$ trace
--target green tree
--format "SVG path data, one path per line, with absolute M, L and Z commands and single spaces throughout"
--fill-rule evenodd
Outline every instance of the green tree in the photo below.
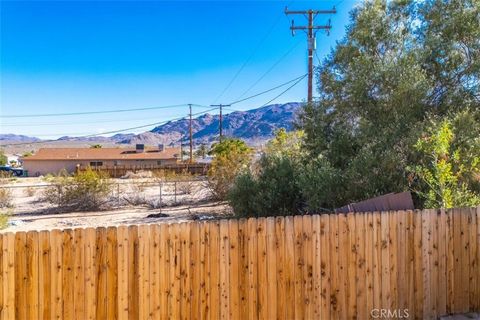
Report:
M 425 133 L 417 142 L 415 147 L 420 153 L 420 163 L 410 168 L 413 175 L 413 188 L 425 201 L 425 208 L 444 208 L 476 206 L 480 204 L 480 133 L 477 126 L 476 135 L 467 139 L 457 133 L 464 129 L 465 122 L 475 118 L 470 117 L 471 113 L 467 111 L 463 111 L 452 120 L 448 119 L 432 120 Z
M 331 187 L 336 190 L 336 196 L 317 204 L 322 207 L 335 207 L 340 201 L 351 202 L 390 192 L 406 191 L 409 187 L 408 176 L 406 168 L 417 160 L 414 146 L 420 135 L 426 119 L 434 115 L 441 117 L 468 108 L 475 110 L 480 109 L 480 23 L 480 2 L 476 0 L 459 1 L 432 0 L 423 2 L 409 1 L 367 1 L 353 10 L 345 38 L 340 41 L 318 71 L 318 87 L 320 95 L 318 103 L 306 105 L 300 118 L 299 127 L 305 131 L 305 148 L 313 159 L 320 157 L 325 170 L 317 170 L 318 174 L 325 174 L 325 181 L 332 181 Z
M 274 138 L 268 141 L 265 149 L 265 153 L 269 155 L 281 156 L 292 157 L 297 158 L 304 154 L 304 150 L 302 148 L 303 140 L 304 136 L 304 132 L 300 130 L 296 131 L 288 132 L 284 128 L 280 128 L 280 129 L 276 131 Z
M 246 145 L 244 141 L 237 139 L 225 139 L 220 142 L 213 144 L 209 153 L 214 156 L 208 174 L 208 185 L 214 196 L 216 198 L 221 200 L 226 199 L 228 193 L 233 184 L 236 177 L 243 171 L 247 169 L 251 159 L 252 149 Z
M 95 149 L 96 149 L 102 148 L 102 145 L 100 144 L 94 144 L 90 146 L 90 148 Z

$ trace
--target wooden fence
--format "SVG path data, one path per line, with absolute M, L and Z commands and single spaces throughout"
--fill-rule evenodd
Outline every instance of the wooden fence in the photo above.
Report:
M 107 166 L 91 167 L 93 170 L 102 172 L 108 175 L 113 178 L 119 178 L 126 175 L 129 171 L 130 172 L 136 173 L 140 171 L 150 171 L 156 173 L 174 173 L 178 174 L 187 173 L 194 175 L 206 175 L 211 165 L 207 163 L 178 163 L 174 164 L 162 165 L 157 166 L 151 165 L 125 166 L 121 165 L 115 166 Z M 76 172 L 84 172 L 88 167 L 81 167 L 77 168 Z
M 480 311 L 480 209 L 456 209 L 450 211 L 396 212 L 323 215 L 231 220 L 130 226 L 9 233 L 1 235 L 0 291 L 1 319 L 214 319 L 218 318 L 239 319 L 367 319 L 381 314 L 381 309 L 411 318 L 430 318 L 454 312 Z

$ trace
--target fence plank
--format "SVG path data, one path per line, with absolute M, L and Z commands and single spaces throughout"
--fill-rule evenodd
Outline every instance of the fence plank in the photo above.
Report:
M 320 243 L 321 247 L 320 252 L 321 256 L 320 257 L 321 286 L 321 306 L 320 319 L 330 319 L 331 291 L 331 267 L 336 268 L 331 262 L 330 257 L 330 251 L 335 249 L 331 245 L 331 240 L 332 238 L 330 230 L 330 220 L 329 215 L 320 215 Z
M 277 319 L 277 308 L 278 304 L 277 299 L 277 264 L 276 249 L 275 226 L 275 219 L 272 217 L 268 217 L 266 220 L 266 245 L 267 253 L 266 258 L 267 276 L 266 280 L 267 294 L 267 315 L 273 319 Z
M 303 254 L 303 221 L 301 216 L 295 216 L 293 220 L 294 225 L 295 247 L 294 253 L 295 263 L 295 280 L 294 284 L 295 288 L 295 318 L 305 318 L 304 295 L 304 266 L 305 264 Z M 260 246 L 259 249 L 260 252 Z
M 392 293 L 390 285 L 390 243 L 391 243 L 389 231 L 389 216 L 388 211 L 380 214 L 381 220 L 381 241 L 382 275 L 381 282 L 382 280 L 382 287 L 381 291 L 382 293 L 381 302 L 382 300 L 381 307 L 383 309 L 389 309 L 391 305 L 391 295 Z
M 387 307 L 391 310 L 395 310 L 398 306 L 398 289 L 397 285 L 398 265 L 397 256 L 399 248 L 399 244 L 397 234 L 397 226 L 398 222 L 397 217 L 401 214 L 401 210 L 397 213 L 392 211 L 388 212 L 389 234 L 389 242 L 388 244 L 389 248 L 390 280 L 390 305 Z
M 147 319 L 150 315 L 150 296 L 149 292 L 150 282 L 150 266 L 149 262 L 150 250 L 150 232 L 148 225 L 140 225 L 138 228 L 138 238 L 139 244 L 138 265 L 139 273 L 138 277 L 139 295 L 139 304 L 138 308 L 139 312 L 139 319 Z
M 228 220 L 220 220 L 220 236 L 219 240 L 220 244 L 220 302 L 220 319 L 228 319 L 229 315 L 229 271 L 229 237 Z
M 26 232 L 19 232 L 15 234 L 15 270 L 15 314 L 18 319 L 26 319 L 26 288 L 27 284 L 26 255 Z
M 319 319 L 321 315 L 321 292 L 322 286 L 321 279 L 322 281 L 321 268 L 321 251 L 320 234 L 321 230 L 320 225 L 320 215 L 314 215 L 310 218 L 312 222 L 312 232 L 313 254 L 313 275 L 312 273 L 313 281 L 313 318 Z
M 438 246 L 438 279 L 437 308 L 439 316 L 447 314 L 446 308 L 447 304 L 447 294 L 448 290 L 447 285 L 447 246 L 446 221 L 446 217 L 445 210 L 442 209 L 438 214 L 437 228 L 438 232 L 437 240 Z
M 476 238 L 477 248 L 476 255 L 477 267 L 477 271 L 479 267 L 480 269 L 480 205 L 476 210 L 476 226 L 477 234 Z M 475 305 L 474 305 L 476 310 L 480 310 L 480 272 L 476 273 L 477 280 L 477 284 L 475 294 L 476 299 L 475 300 Z
M 39 234 L 40 257 L 39 264 L 39 319 L 51 319 L 51 272 L 50 259 L 51 255 L 50 244 L 50 233 L 47 231 L 41 231 Z
M 430 222 L 430 239 L 429 244 L 431 275 L 431 280 L 430 291 L 432 295 L 430 311 L 428 312 L 430 317 L 437 318 L 438 312 L 437 301 L 435 297 L 437 296 L 439 280 L 439 263 L 438 240 L 438 214 L 437 210 L 431 210 L 429 214 Z
M 447 238 L 447 285 L 447 314 L 453 313 L 455 308 L 454 305 L 454 270 L 455 266 L 454 247 L 455 243 L 454 238 L 454 227 L 453 210 L 449 209 L 446 214 L 447 214 L 447 222 L 446 226 Z
M 191 302 L 190 281 L 189 267 L 190 255 L 189 245 L 190 243 L 190 235 L 187 223 L 180 223 L 180 276 L 181 296 L 181 300 L 180 309 L 181 319 L 189 319 L 190 317 Z
M 375 255 L 374 246 L 374 219 L 372 211 L 365 214 L 364 224 L 365 236 L 365 244 L 364 257 L 365 265 L 364 269 L 365 275 L 365 311 L 366 318 L 370 318 L 371 313 L 374 307 L 374 253 Z M 359 317 L 363 317 L 362 316 L 359 309 Z
M 73 301 L 74 303 L 73 308 L 74 316 L 78 319 L 86 319 L 85 310 L 85 275 L 84 271 L 85 263 L 84 231 L 82 228 L 78 228 L 73 230 L 73 245 L 75 248 L 73 258 L 73 285 L 74 289 L 73 296 L 74 296 Z
M 107 239 L 106 228 L 101 227 L 96 229 L 96 258 L 97 262 L 96 267 L 97 284 L 96 288 L 97 292 L 96 297 L 97 297 L 96 314 L 96 319 L 105 319 L 107 316 L 107 278 L 106 265 L 107 261 L 106 252 Z
M 75 272 L 74 271 L 74 263 L 75 251 L 73 235 L 73 230 L 69 229 L 62 230 L 63 235 L 62 254 L 62 273 L 63 281 L 62 279 L 63 309 L 63 314 L 62 319 L 75 319 L 74 308 L 74 293 L 75 295 L 74 280 L 73 282 Z
M 240 296 L 240 303 L 239 318 L 244 319 L 248 318 L 248 295 L 249 289 L 248 276 L 249 272 L 248 257 L 248 223 L 246 219 L 240 219 L 238 223 L 238 238 L 240 274 L 239 276 Z
M 257 272 L 258 280 L 257 286 L 258 296 L 258 317 L 264 319 L 268 318 L 268 287 L 267 283 L 268 279 L 267 274 L 267 245 L 266 218 L 258 218 L 257 225 L 257 235 L 258 239 L 257 244 L 257 254 L 258 274 Z
M 199 319 L 200 315 L 200 290 L 201 286 L 200 263 L 200 234 L 199 223 L 195 222 L 190 225 L 190 235 L 189 239 L 190 243 L 189 251 L 190 251 L 189 272 L 190 278 L 191 298 L 191 311 L 190 315 L 191 319 Z
M 424 302 L 423 295 L 424 289 L 423 275 L 424 271 L 423 266 L 423 256 L 422 245 L 423 241 L 422 236 L 423 231 L 422 222 L 422 215 L 418 212 L 414 212 L 414 233 L 415 255 L 414 257 L 415 261 L 415 306 L 414 313 L 415 319 L 423 319 L 423 308 Z
M 346 215 L 347 221 L 347 243 L 348 241 L 346 260 L 347 271 L 346 292 L 346 300 L 347 318 L 352 319 L 357 319 L 357 302 L 356 298 L 357 292 L 356 293 L 357 275 L 357 261 L 356 230 L 355 232 L 356 227 L 355 214 L 351 213 Z
M 26 249 L 27 281 L 27 286 L 26 290 L 27 294 L 26 298 L 27 304 L 27 319 L 34 319 L 38 318 L 39 307 L 38 302 L 38 289 L 39 291 L 38 284 L 39 257 L 38 254 L 39 249 L 38 240 L 38 233 L 35 231 L 31 231 L 26 234 Z
M 240 298 L 239 271 L 241 267 L 239 264 L 238 236 L 238 221 L 233 219 L 228 221 L 229 247 L 229 261 L 228 268 L 229 290 L 229 319 L 239 319 L 240 309 Z
M 107 319 L 118 319 L 118 254 L 117 250 L 118 246 L 117 241 L 117 227 L 108 227 L 106 231 L 107 235 L 106 258 L 106 289 L 107 299 L 106 303 L 107 311 Z
M 397 249 L 396 261 L 397 267 L 397 271 L 395 275 L 395 282 L 398 284 L 397 289 L 397 304 L 398 308 L 402 309 L 407 309 L 408 293 L 407 295 L 408 289 L 407 290 L 408 282 L 408 269 L 407 246 L 407 231 L 406 222 L 407 212 L 403 211 L 398 214 L 396 227 L 397 231 L 396 245 Z
M 366 268 L 366 228 L 365 224 L 367 219 L 367 214 L 357 214 L 353 216 L 355 220 L 355 229 L 356 261 L 356 273 L 355 277 L 356 285 L 356 303 L 357 309 L 356 318 L 364 319 L 368 319 L 370 315 L 370 310 L 366 309 L 368 305 L 367 300 L 367 280 L 368 274 Z
M 210 310 L 210 317 L 214 319 L 220 319 L 220 308 L 219 304 L 220 300 L 220 226 L 218 221 L 214 221 L 214 222 L 210 224 L 209 252 L 210 254 L 210 298 L 209 302 Z
M 3 235 L 3 270 L 4 274 L 3 279 L 3 286 L 4 294 L 3 292 L 4 302 L 4 310 L 2 313 L 4 319 L 15 319 L 16 316 L 15 311 L 15 247 L 15 234 L 11 233 L 7 233 Z
M 374 293 L 373 300 L 374 308 L 378 309 L 382 308 L 382 251 L 381 228 L 381 214 L 378 212 L 374 212 L 373 215 L 373 272 L 373 279 Z
M 349 303 L 348 299 L 349 295 L 348 288 L 349 283 L 348 274 L 349 265 L 348 262 L 348 255 L 350 254 L 351 250 L 350 244 L 347 218 L 347 214 L 338 214 L 338 230 L 339 238 L 338 242 L 339 250 L 338 260 L 339 278 L 340 284 L 339 286 L 338 297 L 340 316 L 343 319 L 347 319 L 349 314 Z
M 295 250 L 295 239 L 294 220 L 292 216 L 288 216 L 284 218 L 285 222 L 285 232 L 284 236 L 285 246 L 285 294 L 286 303 L 285 310 L 286 319 L 293 319 L 296 317 L 295 310 L 295 256 L 294 252 Z M 256 294 L 251 292 L 248 294 Z
M 476 294 L 476 288 L 478 285 L 477 279 L 480 272 L 480 267 L 479 263 L 477 259 L 477 253 L 479 242 L 477 242 L 476 214 L 476 209 L 472 207 L 469 211 L 468 227 L 469 233 L 469 255 L 470 265 L 468 269 L 470 274 L 469 279 L 469 311 L 477 311 L 476 304 L 477 306 L 475 292 Z
M 455 269 L 461 272 L 455 272 L 456 276 L 454 280 L 455 290 L 455 312 L 464 312 L 468 311 L 468 296 L 465 295 L 465 286 L 467 283 L 468 279 L 468 270 L 466 270 L 465 263 L 468 265 L 468 253 L 466 250 L 467 240 L 468 236 L 465 235 L 466 227 L 468 223 L 467 218 L 463 211 L 459 210 L 455 210 L 456 215 L 454 215 L 454 226 L 455 232 L 454 236 L 455 248 L 461 248 L 455 251 Z M 465 276 L 465 270 L 467 273 Z
M 330 259 L 332 267 L 331 270 L 331 281 L 330 310 L 330 317 L 334 319 L 340 319 L 340 293 L 340 286 L 339 257 L 339 215 L 329 215 L 330 239 Z
M 406 243 L 407 247 L 407 284 L 408 287 L 407 292 L 407 307 L 412 317 L 415 310 L 415 247 L 414 224 L 414 215 L 413 211 L 407 211 L 407 239 Z
M 159 264 L 160 268 L 159 272 L 160 276 L 160 281 L 159 285 L 160 289 L 159 297 L 160 303 L 160 318 L 163 319 L 168 318 L 169 312 L 168 305 L 170 293 L 169 266 L 170 266 L 169 249 L 170 244 L 169 241 L 169 224 L 160 224 L 159 228 L 160 228 L 159 234 L 160 260 Z
M 62 288 L 63 279 L 62 272 L 62 261 L 63 253 L 62 251 L 63 239 L 61 230 L 56 229 L 51 231 L 50 235 L 51 257 L 51 265 L 50 272 L 52 272 L 51 283 L 51 291 L 52 313 L 52 317 L 55 319 L 62 319 L 63 315 L 63 306 L 62 299 L 63 301 Z
M 275 232 L 276 254 L 276 282 L 277 286 L 276 290 L 277 314 L 277 319 L 286 319 L 286 312 L 287 302 L 285 292 L 286 288 L 285 269 L 286 260 L 285 249 L 285 219 L 282 217 L 275 217 Z
M 303 270 L 303 299 L 305 310 L 305 318 L 309 319 L 313 319 L 313 252 L 312 231 L 312 227 L 311 216 L 305 215 L 302 217 L 303 227 L 302 233 L 303 235 L 303 263 L 304 261 Z
M 210 308 L 209 304 L 210 290 L 210 238 L 210 232 L 209 225 L 206 221 L 200 224 L 201 247 L 200 250 L 200 274 L 202 279 L 201 290 L 200 295 L 201 293 L 200 317 L 202 320 L 206 319 L 210 319 Z
M 118 263 L 117 261 L 118 292 L 117 311 L 118 319 L 124 320 L 128 320 L 128 272 L 129 274 L 128 265 L 128 245 L 129 239 L 128 228 L 125 226 L 119 226 L 117 232 L 117 251 Z
M 138 282 L 139 272 L 139 247 L 138 230 L 138 226 L 134 225 L 128 227 L 129 240 L 128 245 L 128 315 L 130 319 L 139 319 L 139 286 Z
M 169 301 L 169 318 L 179 319 L 181 316 L 180 312 L 181 298 L 181 289 L 180 285 L 181 277 L 180 272 L 181 247 L 180 240 L 179 236 L 180 230 L 179 224 L 172 224 L 169 229 L 170 231 L 169 233 L 170 237 L 171 245 L 169 249 L 170 255 L 170 273 L 171 295 Z
M 476 210 L 476 226 L 477 234 L 476 238 L 477 248 L 476 255 L 477 267 L 477 271 L 479 267 L 480 269 L 480 205 Z M 475 294 L 476 299 L 475 300 L 475 305 L 474 305 L 476 310 L 480 310 L 480 272 L 476 273 L 477 280 L 477 284 Z

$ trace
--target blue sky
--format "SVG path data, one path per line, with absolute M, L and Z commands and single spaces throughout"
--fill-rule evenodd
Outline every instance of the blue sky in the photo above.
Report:
M 228 103 L 237 99 L 268 70 L 276 66 L 243 97 L 274 87 L 306 73 L 306 36 L 301 32 L 292 38 L 289 28 L 291 18 L 282 13 L 287 3 L 290 9 L 329 9 L 336 4 L 338 13 L 334 15 L 318 15 L 316 23 L 326 23 L 330 18 L 333 28 L 329 37 L 320 31 L 317 36 L 317 53 L 321 60 L 344 35 L 350 12 L 356 2 L 352 0 L 336 1 L 135 1 L 0 1 L 0 116 L 91 111 L 152 107 L 190 103 L 208 106 L 213 103 Z M 53 138 L 65 135 L 79 135 L 92 134 L 148 124 L 186 115 L 189 108 L 182 106 L 177 108 L 108 114 L 50 117 L 0 118 L 0 133 L 12 133 L 38 136 L 42 138 Z M 279 103 L 304 100 L 306 96 L 306 79 L 273 102 Z M 280 89 L 236 105 L 234 109 L 245 110 L 259 107 L 284 90 Z M 221 94 L 243 65 L 244 67 L 228 90 Z M 295 16 L 295 24 L 300 25 L 306 22 L 302 16 Z M 200 112 L 203 108 L 195 107 L 193 112 Z M 147 129 L 131 130 L 141 133 Z

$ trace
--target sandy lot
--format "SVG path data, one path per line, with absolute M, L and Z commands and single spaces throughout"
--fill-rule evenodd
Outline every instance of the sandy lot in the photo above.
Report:
M 59 228 L 110 226 L 126 224 L 153 223 L 221 218 L 232 214 L 231 209 L 227 203 L 213 201 L 204 181 L 176 182 L 161 182 L 151 179 L 114 179 L 112 191 L 109 201 L 108 210 L 89 212 L 58 212 L 57 208 L 41 199 L 43 192 L 46 188 L 51 187 L 50 183 L 39 178 L 18 178 L 0 186 L 11 191 L 13 206 L 8 227 L 0 232 L 39 230 L 45 230 Z

